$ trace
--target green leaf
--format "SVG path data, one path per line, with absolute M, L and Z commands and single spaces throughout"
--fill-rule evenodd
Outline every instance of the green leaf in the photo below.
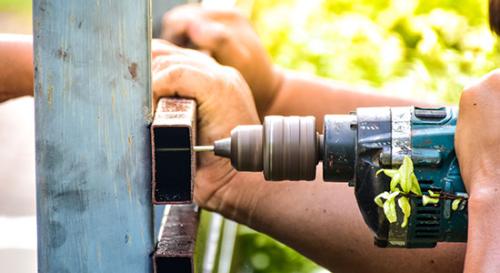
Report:
M 383 172 L 386 176 L 391 177 L 391 178 L 395 176 L 394 175 L 398 173 L 398 170 L 388 169 L 379 169 L 376 173 L 377 176 L 381 173 Z
M 399 190 L 395 190 L 397 191 L 392 192 L 387 196 L 387 200 L 395 199 L 395 197 L 399 195 L 400 191 Z
M 400 177 L 401 177 L 399 173 L 395 170 L 396 172 L 392 178 L 390 184 L 390 189 L 391 191 L 395 191 L 397 188 L 397 186 L 400 182 Z
M 412 192 L 417 195 L 422 196 L 422 194 L 420 186 L 418 181 L 415 175 L 416 174 L 412 174 L 411 177 L 412 184 L 411 191 Z
M 383 194 L 388 192 L 383 192 L 385 193 L 382 193 L 378 195 L 374 198 L 374 202 L 380 207 L 383 208 L 384 201 L 383 203 L 382 199 L 382 195 L 385 195 Z
M 436 193 L 431 190 L 428 190 L 429 196 L 434 197 L 440 197 L 440 193 Z
M 384 213 L 387 219 L 390 223 L 393 223 L 397 221 L 397 215 L 396 211 L 395 200 L 393 199 L 388 199 L 383 205 Z
M 452 206 L 452 210 L 455 211 L 458 209 L 460 204 L 462 200 L 460 199 L 455 199 L 454 201 L 453 199 Z
M 391 193 L 390 193 L 386 191 L 379 194 L 374 198 L 374 202 L 381 207 L 383 207 L 383 203 L 382 199 L 388 200 L 390 199 L 394 199 L 399 193 L 399 191 Z
M 408 197 L 403 196 L 398 199 L 398 205 L 401 209 L 403 213 L 404 217 L 401 227 L 404 228 L 407 226 L 409 217 L 410 217 L 411 213 L 411 206 Z
M 401 190 L 402 189 L 405 193 L 411 192 L 410 191 L 412 187 L 411 175 L 413 174 L 413 162 L 412 162 L 410 157 L 408 156 L 404 156 L 402 165 L 399 169 Z
M 440 201 L 439 200 L 438 198 L 434 198 L 427 195 L 423 195 L 422 198 L 422 202 L 424 206 L 428 205 L 429 204 L 436 204 Z
M 388 199 L 390 194 L 389 192 L 386 191 L 382 192 L 382 193 L 377 196 L 379 196 L 384 199 Z

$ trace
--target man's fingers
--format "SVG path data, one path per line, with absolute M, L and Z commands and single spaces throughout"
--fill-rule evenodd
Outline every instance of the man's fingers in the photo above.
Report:
M 199 103 L 203 102 L 207 84 L 210 79 L 206 71 L 204 71 L 191 65 L 183 64 L 175 64 L 158 72 L 153 74 L 153 91 L 156 98 L 172 96 L 177 96 L 196 99 Z
M 180 6 L 182 7 L 175 8 L 168 12 L 163 16 L 162 31 L 161 37 L 175 44 L 180 46 L 185 47 L 189 44 L 189 39 L 187 35 L 187 29 L 189 24 L 198 17 L 201 17 L 201 14 L 198 10 L 198 8 L 192 5 Z
M 184 49 L 171 44 L 167 41 L 155 39 L 152 44 L 152 67 L 153 73 L 174 64 L 182 64 L 191 65 L 198 68 L 202 69 L 206 69 L 215 63 L 215 60 L 204 53 L 196 50 Z
M 188 29 L 191 24 L 198 22 L 204 24 L 215 22 L 221 22 L 229 18 L 236 17 L 238 13 L 232 9 L 213 9 L 203 8 L 198 4 L 188 4 L 173 9 L 164 15 L 162 21 L 162 32 L 161 37 L 177 45 L 188 48 L 191 43 L 191 37 L 189 36 Z
M 190 65 L 197 68 L 202 69 L 209 69 L 209 66 L 214 63 L 213 59 L 203 56 L 191 56 L 188 54 L 184 55 L 174 54 L 167 55 L 159 55 L 153 59 L 152 66 L 152 72 L 156 72 L 171 66 L 179 64 Z
M 162 29 L 163 27 L 162 38 L 163 38 L 179 46 L 198 49 L 207 51 L 218 60 L 226 60 L 235 56 L 239 58 L 244 58 L 249 54 L 243 45 L 238 44 L 238 40 L 233 38 L 234 36 L 229 28 L 223 23 L 228 19 L 238 16 L 236 12 L 232 10 L 209 10 L 200 8 L 199 5 L 187 5 L 172 10 L 164 15 Z
M 174 54 L 183 55 L 187 52 L 183 49 L 177 46 L 172 44 L 167 41 L 160 39 L 153 39 L 151 46 L 151 51 L 152 57 L 153 59 L 161 55 L 169 55 Z
M 231 36 L 230 32 L 224 24 L 216 22 L 208 22 L 204 20 L 200 19 L 192 21 L 188 26 L 186 30 L 187 34 L 193 43 L 200 48 L 209 50 L 214 51 L 224 45 L 231 42 Z
M 250 54 L 246 48 L 235 39 L 228 27 L 221 23 L 215 22 L 208 22 L 200 20 L 194 20 L 188 25 L 187 34 L 191 41 L 200 49 L 209 51 L 214 58 L 219 61 L 222 62 L 230 60 L 236 56 L 240 59 L 244 59 L 250 56 Z

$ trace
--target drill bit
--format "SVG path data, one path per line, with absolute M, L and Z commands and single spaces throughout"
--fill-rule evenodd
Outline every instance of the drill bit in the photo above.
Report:
M 209 152 L 214 151 L 214 146 L 212 145 L 207 145 L 203 146 L 193 146 L 193 151 L 196 152 Z M 157 148 L 156 151 L 159 152 L 177 152 L 190 151 L 190 148 Z
M 193 147 L 193 151 L 198 152 L 210 152 L 214 151 L 214 146 L 212 145 L 207 145 L 201 146 L 201 145 L 199 146 L 195 146 Z

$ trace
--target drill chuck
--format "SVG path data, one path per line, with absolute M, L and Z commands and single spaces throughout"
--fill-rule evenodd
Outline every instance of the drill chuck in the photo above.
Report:
M 316 167 L 320 158 L 320 143 L 322 143 L 320 135 L 316 132 L 315 118 L 311 116 L 302 117 L 294 116 L 289 117 L 277 116 L 267 116 L 264 121 L 264 125 L 247 125 L 239 126 L 232 130 L 231 137 L 214 142 L 214 153 L 219 156 L 230 158 L 232 166 L 237 170 L 242 171 L 263 171 L 266 180 L 276 181 L 283 180 L 314 180 L 316 172 Z
M 255 172 L 263 170 L 263 160 L 262 156 L 263 152 L 263 125 L 247 125 L 245 126 L 238 126 L 231 131 L 231 137 L 219 140 L 214 143 L 214 154 L 220 156 L 230 158 L 232 166 L 237 170 L 242 171 L 250 171 Z

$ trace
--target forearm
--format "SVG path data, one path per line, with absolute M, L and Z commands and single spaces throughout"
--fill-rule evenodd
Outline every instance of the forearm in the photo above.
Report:
M 379 106 L 424 105 L 419 101 L 399 97 L 384 95 L 371 92 L 356 90 L 352 87 L 329 80 L 288 71 L 278 71 L 282 79 L 272 103 L 265 115 L 312 115 L 316 117 L 319 126 L 322 124 L 324 114 L 346 114 L 354 110 L 358 107 Z
M 500 189 L 494 185 L 482 187 L 481 183 L 477 183 L 476 188 L 470 190 L 470 197 L 468 209 L 469 220 L 468 239 L 465 268 L 464 273 L 477 273 L 500 272 L 500 215 Z M 494 180 L 499 180 L 500 176 L 497 176 Z M 493 181 L 485 181 L 490 184 Z
M 444 244 L 432 249 L 415 250 L 397 249 L 382 249 L 374 247 L 372 234 L 363 221 L 355 200 L 353 189 L 342 183 L 324 183 L 319 179 L 314 182 L 265 182 L 261 174 L 251 173 L 238 173 L 235 177 L 235 186 L 227 189 L 224 194 L 224 203 L 220 207 L 220 211 L 226 216 L 272 236 L 299 251 L 306 256 L 336 273 L 345 272 L 403 272 L 407 273 L 416 272 L 462 272 L 465 248 L 463 244 Z M 322 177 L 318 171 L 317 177 Z
M 29 35 L 0 34 L 0 102 L 20 96 L 33 95 L 33 52 L 32 37 Z

